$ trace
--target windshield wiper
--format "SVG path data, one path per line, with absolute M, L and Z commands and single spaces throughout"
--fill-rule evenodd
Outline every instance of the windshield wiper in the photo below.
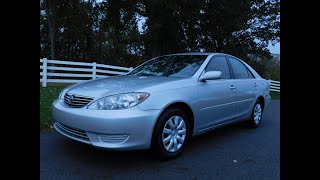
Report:
M 156 76 L 154 74 L 144 73 L 137 73 L 135 74 L 129 74 L 127 75 L 140 76 Z

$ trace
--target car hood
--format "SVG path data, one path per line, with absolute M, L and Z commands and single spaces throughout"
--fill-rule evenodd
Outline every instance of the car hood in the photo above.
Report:
M 83 96 L 95 97 L 99 97 L 111 95 L 116 94 L 132 92 L 137 92 L 142 89 L 144 90 L 147 88 L 156 86 L 160 84 L 181 80 L 182 78 L 165 77 L 145 76 L 129 76 L 123 75 L 125 76 L 118 76 L 103 78 L 95 80 L 92 80 L 75 85 L 70 88 L 67 93 L 75 94 Z

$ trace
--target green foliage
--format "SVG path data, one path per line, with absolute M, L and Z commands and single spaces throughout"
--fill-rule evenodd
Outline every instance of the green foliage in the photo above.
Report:
M 259 73 L 260 75 L 261 76 L 266 79 L 270 79 L 278 81 L 280 81 L 280 62 L 278 62 L 275 58 L 265 57 L 258 58 L 256 57 L 252 57 L 248 59 L 247 63 Z
M 49 27 L 48 14 L 52 15 L 55 27 L 55 46 L 56 59 L 93 62 L 135 67 L 142 62 L 152 57 L 164 54 L 191 51 L 223 52 L 231 54 L 243 59 L 247 58 L 249 53 L 259 56 L 271 57 L 267 47 L 270 41 L 274 43 L 279 42 L 280 24 L 279 0 L 245 0 L 241 1 L 235 0 L 218 0 L 204 1 L 184 0 L 180 1 L 164 0 L 159 1 L 155 0 L 106 0 L 97 2 L 93 0 L 40 0 L 40 56 L 50 58 L 51 49 Z M 142 16 L 147 20 L 143 27 L 143 32 L 139 32 L 137 23 Z M 48 2 L 48 9 L 44 2 Z
M 65 87 L 65 85 L 63 86 L 49 86 L 45 88 L 40 87 L 40 130 L 48 130 L 52 129 L 50 127 L 52 123 L 51 120 L 51 111 L 52 103 L 58 98 L 59 94 Z
M 279 1 L 262 1 L 264 0 L 252 1 L 247 0 L 243 1 L 233 0 L 190 1 L 186 0 L 182 1 L 154 1 L 150 0 L 145 2 L 145 14 L 148 19 L 145 39 L 147 50 L 146 52 L 147 56 L 156 56 L 173 52 L 195 51 L 220 52 L 224 52 L 232 54 L 240 58 L 246 58 L 248 54 L 254 54 L 266 56 L 270 56 L 269 52 L 266 47 L 270 41 L 275 42 L 279 42 Z
M 270 92 L 271 99 L 280 99 L 280 92 L 272 92 L 274 91 Z

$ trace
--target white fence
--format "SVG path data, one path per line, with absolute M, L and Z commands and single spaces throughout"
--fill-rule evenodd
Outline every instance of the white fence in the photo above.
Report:
M 280 92 L 280 81 L 277 81 L 269 80 L 270 84 L 270 91 L 279 92 Z
M 131 68 L 115 66 L 101 64 L 97 64 L 96 62 L 91 63 L 77 62 L 66 61 L 52 60 L 48 60 L 45 58 L 40 60 L 40 82 L 42 82 L 42 87 L 46 87 L 48 82 L 65 83 L 73 83 L 80 82 L 86 80 L 94 79 L 102 77 L 106 77 L 116 75 L 126 74 L 134 68 L 130 67 Z M 270 82 L 270 91 L 280 92 L 280 81 L 269 80 Z M 50 70 L 54 70 L 54 72 L 50 72 Z
M 40 82 L 42 82 L 42 87 L 46 87 L 48 82 L 63 83 L 73 83 L 80 82 L 86 80 L 94 79 L 102 77 L 106 77 L 116 75 L 126 74 L 134 68 L 130 67 L 131 68 L 115 66 L 101 64 L 97 64 L 96 62 L 91 63 L 77 62 L 66 61 L 54 60 L 48 60 L 45 58 L 40 60 Z M 55 71 L 49 71 L 53 69 Z

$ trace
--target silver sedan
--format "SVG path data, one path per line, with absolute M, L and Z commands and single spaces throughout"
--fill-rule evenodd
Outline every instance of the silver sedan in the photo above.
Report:
M 181 53 L 156 57 L 144 63 L 125 75 L 110 77 L 87 81 L 72 85 L 63 90 L 58 98 L 53 104 L 52 110 L 53 114 L 53 124 L 56 130 L 69 138 L 101 148 L 124 150 L 147 149 L 151 148 L 156 155 L 163 158 L 171 158 L 180 155 L 186 144 L 192 137 L 222 126 L 241 121 L 245 121 L 251 127 L 256 127 L 260 124 L 263 112 L 267 107 L 270 101 L 270 95 L 269 82 L 259 76 L 257 72 L 242 60 L 231 55 L 219 53 Z

